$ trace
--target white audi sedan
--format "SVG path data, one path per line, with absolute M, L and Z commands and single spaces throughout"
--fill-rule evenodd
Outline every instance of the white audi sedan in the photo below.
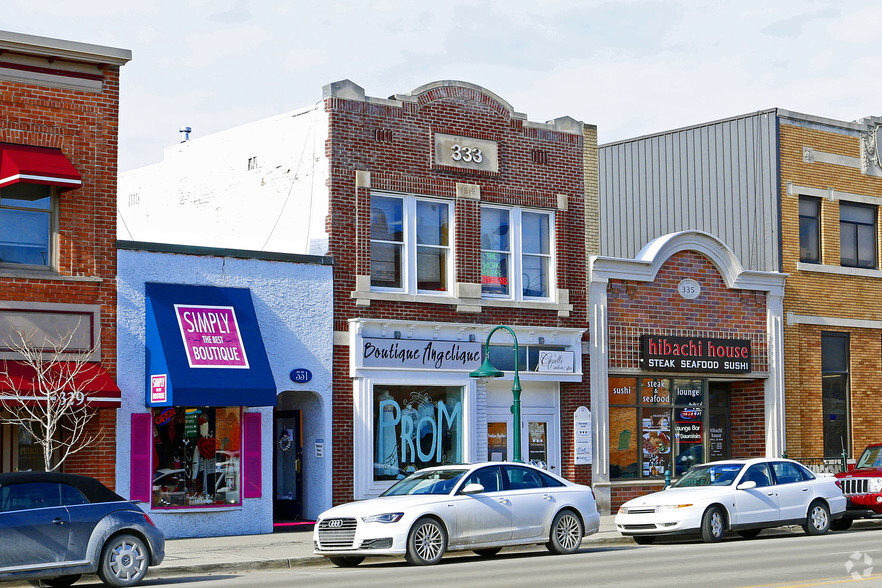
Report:
M 506 546 L 544 543 L 552 553 L 567 554 L 577 551 L 584 536 L 598 532 L 599 517 L 593 493 L 589 487 L 575 484 L 535 467 L 519 463 L 490 462 L 471 465 L 452 465 L 423 469 L 399 481 L 377 498 L 340 505 L 322 513 L 316 522 L 314 533 L 315 553 L 326 556 L 335 566 L 357 566 L 368 555 L 404 555 L 410 564 L 429 565 L 439 562 L 446 551 L 471 550 L 483 557 L 493 556 Z
M 846 500 L 832 477 L 818 477 L 798 462 L 782 459 L 759 458 L 719 461 L 694 466 L 669 488 L 631 500 L 621 506 L 615 520 L 616 528 L 625 536 L 631 536 L 639 544 L 650 544 L 659 535 L 700 534 L 704 542 L 718 542 L 726 530 L 732 530 L 747 538 L 754 538 L 765 528 L 787 525 L 801 525 L 807 534 L 819 535 L 827 532 L 833 519 L 838 519 L 845 512 Z

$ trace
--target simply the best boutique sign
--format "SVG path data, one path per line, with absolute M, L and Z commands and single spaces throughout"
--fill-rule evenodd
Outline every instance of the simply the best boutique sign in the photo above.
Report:
M 175 305 L 174 307 L 190 368 L 217 368 L 248 369 L 249 365 L 236 316 L 235 309 L 231 306 Z

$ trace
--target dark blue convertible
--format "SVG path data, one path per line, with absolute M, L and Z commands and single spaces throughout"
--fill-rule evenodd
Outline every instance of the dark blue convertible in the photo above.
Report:
M 0 473 L 0 580 L 37 579 L 50 586 L 70 586 L 84 573 L 97 573 L 103 583 L 114 586 L 134 586 L 142 580 L 149 566 L 161 563 L 164 556 L 164 535 L 137 505 L 121 497 L 93 478 L 68 474 L 41 472 Z

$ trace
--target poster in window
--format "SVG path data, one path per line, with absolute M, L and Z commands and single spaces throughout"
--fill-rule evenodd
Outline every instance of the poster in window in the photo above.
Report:
M 529 441 L 528 450 L 530 462 L 543 467 L 547 462 L 547 423 L 539 421 L 540 422 L 528 422 L 528 429 Z
M 658 477 L 663 476 L 665 471 L 670 468 L 671 444 L 671 433 L 670 410 L 662 409 L 642 409 L 642 441 L 643 473 L 644 477 Z
M 482 260 L 481 267 L 482 275 L 481 279 L 482 285 L 482 291 L 487 294 L 495 294 L 504 295 L 508 293 L 508 271 L 507 264 L 508 258 L 507 254 L 494 252 L 488 252 L 486 251 L 482 253 Z
M 488 422 L 488 461 L 505 461 L 507 458 L 507 424 L 504 422 Z

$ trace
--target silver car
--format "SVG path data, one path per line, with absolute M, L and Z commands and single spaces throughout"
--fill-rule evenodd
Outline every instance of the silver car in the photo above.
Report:
M 137 505 L 121 497 L 93 478 L 68 474 L 41 472 L 0 473 L 0 580 L 37 579 L 50 586 L 70 586 L 86 573 L 96 573 L 105 584 L 113 586 L 133 586 L 141 582 L 149 566 L 161 563 L 164 557 L 165 536 Z
M 449 465 L 421 470 L 399 481 L 377 498 L 340 505 L 319 515 L 314 531 L 315 553 L 323 555 L 336 565 L 344 567 L 355 566 L 371 555 L 403 555 L 413 565 L 429 565 L 437 563 L 447 551 L 471 550 L 483 557 L 491 557 L 508 545 L 545 544 L 553 554 L 573 554 L 579 547 L 583 537 L 599 531 L 599 515 L 591 488 L 574 483 L 527 464 L 489 462 L 471 465 Z

